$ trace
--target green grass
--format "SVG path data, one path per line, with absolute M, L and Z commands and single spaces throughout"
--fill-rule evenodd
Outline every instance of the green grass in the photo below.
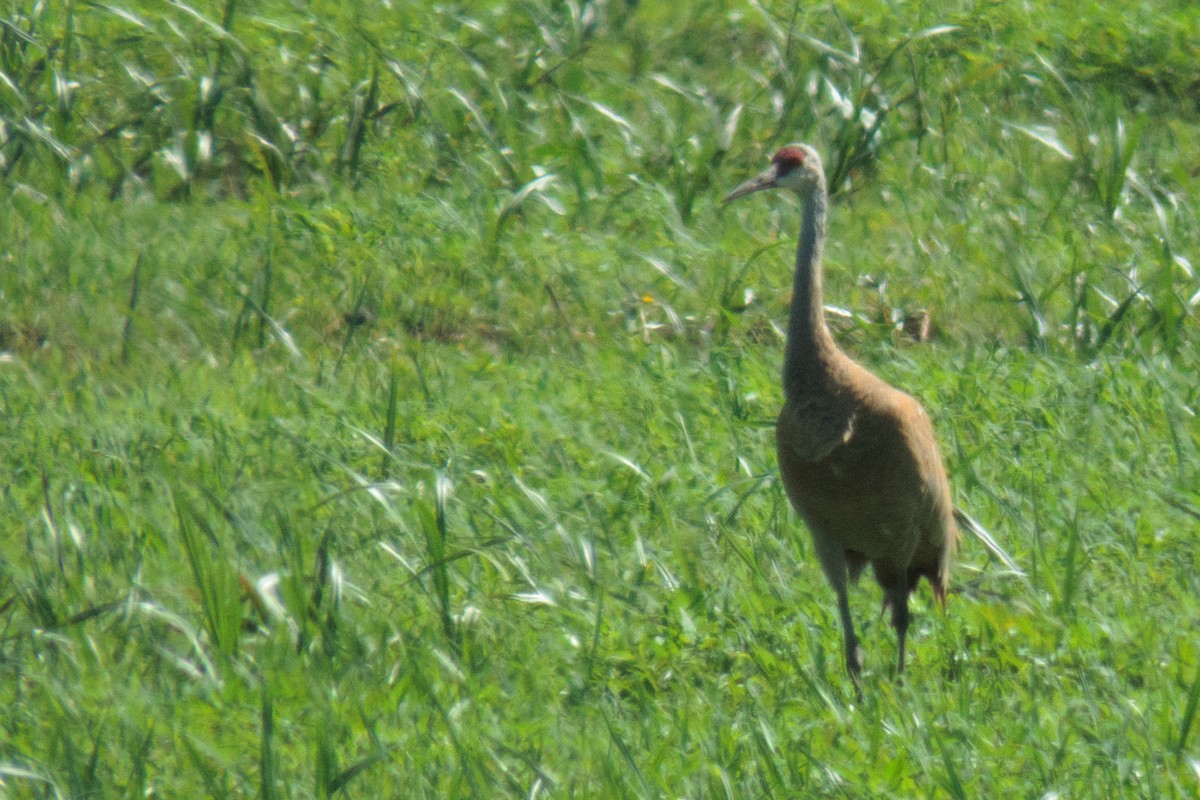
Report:
M 1200 550 L 1198 257 L 1195 9 L 1190 2 L 1130 4 L 845 3 L 830 7 L 705 1 L 678 10 L 646 3 L 383 4 L 15 2 L 4 7 L 0 40 L 0 608 L 0 794 L 11 797 L 1193 797 L 1200 789 Z M 905 682 L 890 677 L 895 644 L 869 580 L 851 595 L 868 661 L 861 702 L 843 671 L 834 601 L 776 478 L 772 440 L 797 207 L 782 197 L 725 209 L 718 200 L 784 142 L 815 141 L 835 176 L 826 283 L 840 342 L 873 370 L 925 401 L 946 452 L 957 498 L 1025 567 L 1020 580 L 965 541 L 945 615 L 919 592 Z M 899 319 L 926 309 L 935 335 L 919 346 L 898 333 Z

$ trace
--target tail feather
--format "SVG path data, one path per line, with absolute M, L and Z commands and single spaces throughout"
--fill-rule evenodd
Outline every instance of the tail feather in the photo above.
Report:
M 943 574 L 939 581 L 931 580 L 929 581 L 933 591 L 935 599 L 942 609 L 946 609 L 946 598 L 948 586 L 948 575 Z

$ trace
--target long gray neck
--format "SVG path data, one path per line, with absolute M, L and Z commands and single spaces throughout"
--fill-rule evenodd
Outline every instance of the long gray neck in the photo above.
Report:
M 818 184 L 801 197 L 803 211 L 795 271 L 783 372 L 784 392 L 789 396 L 801 396 L 820 389 L 821 379 L 827 375 L 831 360 L 839 352 L 826 325 L 823 306 L 821 257 L 824 243 L 827 203 L 824 185 Z

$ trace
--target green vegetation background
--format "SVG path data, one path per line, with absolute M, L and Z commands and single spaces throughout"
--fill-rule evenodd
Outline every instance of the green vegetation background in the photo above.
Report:
M 1197 245 L 1200 241 L 1200 9 L 1192 2 L 734 2 L 381 2 L 5 0 L 0 19 L 0 791 L 7 797 L 1194 797 L 1200 789 L 1200 457 Z M 853 592 L 870 673 L 860 702 L 842 671 L 833 601 L 776 480 L 771 440 L 797 208 L 781 196 L 723 209 L 718 199 L 783 144 L 803 138 L 824 152 L 834 191 L 826 285 L 839 340 L 857 359 L 925 401 L 946 451 L 957 500 L 1004 542 L 1026 573 L 1011 575 L 966 540 L 944 616 L 919 592 L 905 683 L 889 675 L 895 644 L 869 580 Z M 908 337 L 926 313 L 930 341 Z

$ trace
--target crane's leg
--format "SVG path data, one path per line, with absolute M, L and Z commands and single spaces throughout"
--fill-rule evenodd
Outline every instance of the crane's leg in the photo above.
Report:
M 897 672 L 898 676 L 903 674 L 905 665 L 906 643 L 906 635 L 909 624 L 908 595 L 907 589 L 902 589 L 899 595 L 892 603 L 892 625 L 896 630 L 898 641 L 898 651 Z
M 848 600 L 848 594 L 844 570 L 842 581 L 834 586 L 837 596 L 838 609 L 844 636 L 844 647 L 846 667 L 857 689 L 860 684 L 860 678 L 862 667 L 862 654 L 854 628 Z
M 876 576 L 884 592 L 884 608 L 891 608 L 891 623 L 897 634 L 898 644 L 897 676 L 902 675 L 905 666 L 906 644 L 906 635 L 910 618 L 908 606 L 909 586 L 903 570 L 896 573 L 883 569 L 876 563 L 875 568 Z
M 822 541 L 819 537 L 814 537 L 817 554 L 823 570 L 836 595 L 839 615 L 844 638 L 844 653 L 846 666 L 857 689 L 860 684 L 860 676 L 862 668 L 862 657 L 851 614 L 848 597 L 848 580 L 850 567 L 844 550 L 836 544 Z

